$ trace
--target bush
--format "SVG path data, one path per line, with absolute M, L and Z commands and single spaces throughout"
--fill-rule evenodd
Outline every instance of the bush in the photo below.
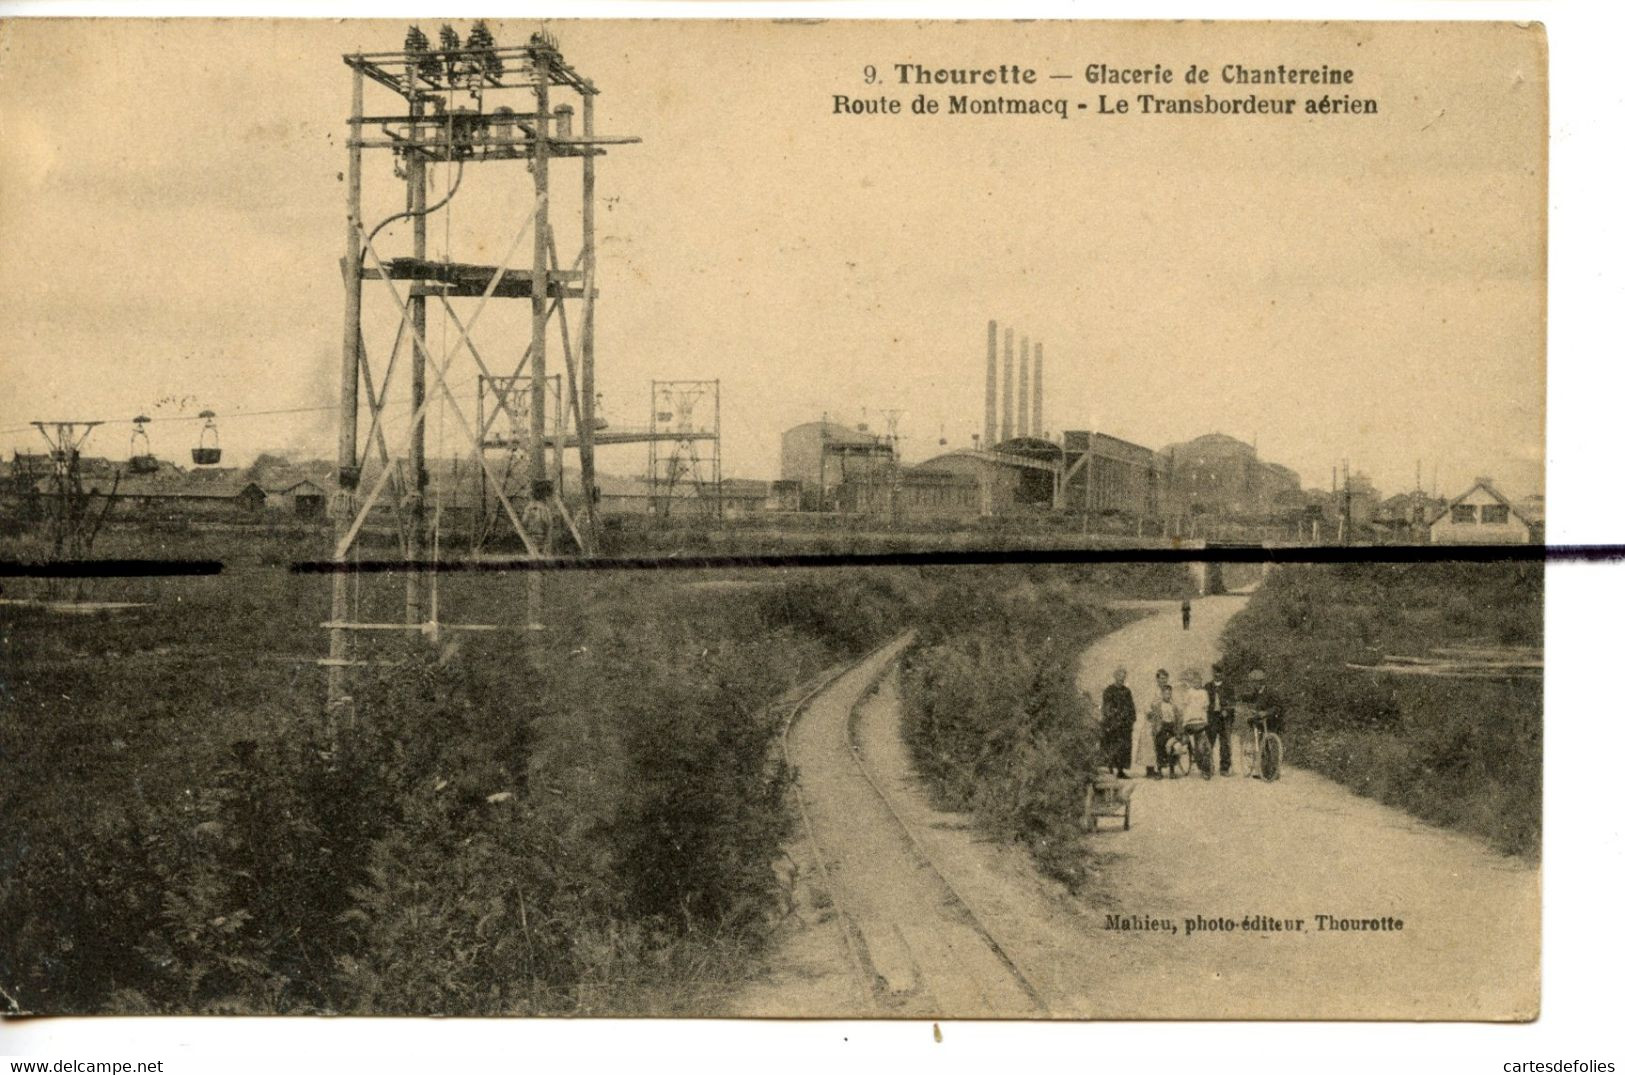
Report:
M 27 840 L 8 840 L 5 869 L 0 870 L 0 974 L 8 1005 L 23 1011 L 94 1012 L 120 988 L 152 989 L 164 970 L 142 950 L 145 941 L 163 927 L 168 879 L 180 873 L 187 834 L 181 826 L 170 824 L 168 833 L 149 823 L 157 815 L 148 804 L 135 800 L 123 819 L 86 825 L 75 818 L 42 819 L 30 825 Z
M 784 798 L 790 776 L 776 749 L 777 724 L 763 713 L 757 671 L 744 653 L 729 652 L 701 667 L 699 676 L 667 676 L 643 686 L 649 701 L 628 730 L 628 793 L 604 832 L 630 915 L 666 928 L 706 928 L 762 921 L 777 889 L 772 868 L 793 825 Z
M 321 616 L 321 592 L 252 563 L 243 573 L 187 583 L 184 596 L 131 620 L 6 622 L 0 648 L 18 697 L 0 696 L 0 747 L 7 822 L 0 879 L 0 985 L 21 1009 L 56 1012 L 634 1013 L 677 1011 L 742 973 L 775 913 L 773 866 L 789 830 L 785 772 L 763 707 L 791 684 L 881 641 L 904 621 L 923 589 L 912 573 L 794 573 L 765 584 L 756 578 L 597 576 L 550 581 L 547 633 L 473 636 L 441 649 L 375 649 L 391 665 L 355 673 L 355 716 L 330 727 L 310 665 L 257 661 L 286 647 L 290 624 Z M 442 590 L 442 610 L 480 603 L 504 579 L 476 575 Z M 197 645 L 199 623 L 210 625 L 210 645 Z M 126 659 L 90 661 L 108 646 Z
M 1082 647 L 1121 621 L 1085 601 L 1067 584 L 1014 572 L 1014 577 L 964 577 L 942 586 L 924 619 L 920 643 L 903 661 L 904 733 L 917 769 L 943 808 L 970 812 L 980 828 L 997 839 L 1024 843 L 1044 870 L 1074 888 L 1083 882 L 1082 827 L 1085 788 L 1097 765 L 1098 725 L 1088 699 L 1076 687 L 1077 659 Z
M 1255 666 L 1265 670 L 1287 707 L 1288 756 L 1366 795 L 1429 820 L 1483 836 L 1504 852 L 1535 855 L 1540 844 L 1541 692 L 1539 681 L 1439 678 L 1350 671 L 1348 664 L 1374 664 L 1388 655 L 1427 656 L 1434 648 L 1455 645 L 1538 645 L 1541 639 L 1541 564 L 1352 564 L 1279 568 L 1224 632 L 1224 661 L 1237 674 Z

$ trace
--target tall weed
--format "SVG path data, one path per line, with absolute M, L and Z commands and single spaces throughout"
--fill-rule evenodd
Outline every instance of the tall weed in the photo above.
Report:
M 1542 638 L 1542 566 L 1537 564 L 1353 564 L 1279 567 L 1224 633 L 1224 661 L 1238 674 L 1260 667 L 1281 694 L 1287 713 L 1287 760 L 1313 768 L 1361 793 L 1429 820 L 1480 835 L 1505 852 L 1533 856 L 1539 852 L 1541 819 L 1542 695 L 1539 679 L 1473 679 L 1402 676 L 1353 670 L 1347 666 L 1379 664 L 1386 656 L 1428 657 L 1438 646 L 1539 646 Z

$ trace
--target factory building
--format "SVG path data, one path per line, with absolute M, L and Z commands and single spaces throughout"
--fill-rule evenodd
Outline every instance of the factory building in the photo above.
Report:
M 1168 511 L 1178 515 L 1220 515 L 1236 518 L 1272 516 L 1282 505 L 1301 495 L 1300 475 L 1285 466 L 1261 461 L 1252 445 L 1224 434 L 1213 433 L 1164 448 L 1161 453 L 1167 484 L 1163 495 Z
M 1063 513 L 1085 530 L 1143 532 L 1147 524 L 1165 532 L 1181 516 L 1209 514 L 1233 518 L 1273 516 L 1288 507 L 1302 514 L 1303 493 L 1298 475 L 1286 467 L 1259 460 L 1253 446 L 1217 432 L 1159 451 L 1103 432 L 1069 429 L 1052 438 L 1044 426 L 1044 345 L 992 320 L 987 325 L 983 423 L 974 447 L 941 454 L 911 468 L 901 468 L 891 440 L 826 420 L 801 424 L 782 433 L 781 488 L 800 490 L 800 508 L 903 519 Z M 780 511 L 788 507 L 782 494 L 774 499 Z
M 923 480 L 934 480 L 960 491 L 953 503 L 957 513 L 967 516 L 1007 514 L 1015 509 L 1020 496 L 1021 473 L 1019 468 L 1003 464 L 992 458 L 992 453 L 957 451 L 943 454 L 925 461 L 909 471 L 911 476 L 918 476 Z
M 1091 519 L 1121 516 L 1141 523 L 1162 513 L 1166 474 L 1152 449 L 1102 433 L 1069 430 L 1053 441 L 1045 429 L 1043 343 L 1017 334 L 991 320 L 987 326 L 983 426 L 975 448 L 938 455 L 886 482 L 884 496 L 842 498 L 842 510 L 863 510 L 862 505 L 883 502 L 897 513 L 994 516 L 1057 511 L 1080 517 L 1087 528 Z M 809 463 L 818 457 L 810 444 L 803 457 Z M 792 457 L 786 434 L 786 462 Z
M 982 485 L 976 474 L 953 469 L 932 469 L 929 465 L 893 471 L 889 481 L 848 481 L 831 492 L 832 509 L 847 514 L 863 514 L 899 523 L 918 521 L 945 521 L 974 518 L 981 514 Z
M 1157 454 L 1149 448 L 1107 434 L 1084 431 L 1068 431 L 1063 434 L 1062 447 L 1066 463 L 1063 479 L 1062 507 L 1076 513 L 1154 517 L 1163 514 L 1163 487 L 1165 479 Z
M 999 457 L 997 465 L 1011 472 L 1014 485 L 1013 499 L 1015 507 L 1033 507 L 1052 508 L 1056 506 L 1056 473 L 1061 461 L 1062 452 L 1060 446 L 1037 437 L 1019 436 L 997 444 L 995 454 Z
M 860 427 L 855 429 L 826 420 L 798 424 L 781 435 L 781 481 L 799 483 L 805 508 L 812 510 L 836 508 L 834 490 L 843 485 L 889 485 L 898 466 L 893 443 Z
M 955 502 L 983 516 L 1058 510 L 1090 520 L 1118 516 L 1143 522 L 1163 513 L 1161 493 L 1164 481 L 1158 458 L 1151 449 L 1110 435 L 1083 431 L 1067 431 L 1059 444 L 1036 438 L 1015 438 L 998 444 L 993 451 L 957 451 L 932 458 L 907 473 L 930 472 L 956 475 L 974 484 L 979 494 L 973 501 L 965 495 Z

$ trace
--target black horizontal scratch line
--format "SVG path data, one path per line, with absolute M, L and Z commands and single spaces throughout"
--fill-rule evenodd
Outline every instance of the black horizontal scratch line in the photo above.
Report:
M 627 571 L 873 567 L 987 566 L 1037 564 L 1225 563 L 1234 564 L 1362 564 L 1596 562 L 1625 561 L 1625 544 L 1561 544 L 1553 545 L 1505 545 L 1326 547 L 1209 546 L 1189 549 L 1161 548 L 966 550 L 853 553 L 784 553 L 701 555 L 565 557 L 537 560 L 520 557 L 478 560 L 434 560 L 298 561 L 287 565 L 288 572 L 298 575 L 432 573 Z M 61 561 L 0 560 L 0 578 L 142 578 L 219 576 L 230 570 L 221 560 L 120 558 Z

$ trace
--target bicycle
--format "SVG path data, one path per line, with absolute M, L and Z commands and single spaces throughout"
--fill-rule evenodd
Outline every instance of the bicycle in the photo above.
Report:
M 1259 710 L 1255 707 L 1237 704 L 1237 715 L 1244 715 L 1250 733 L 1243 737 L 1242 750 L 1248 776 L 1257 776 L 1269 783 L 1279 779 L 1284 752 L 1281 736 L 1270 729 L 1271 714 Z
M 1205 723 L 1199 724 L 1186 724 L 1168 740 L 1167 748 L 1177 776 L 1188 776 L 1194 766 L 1205 779 L 1211 779 L 1213 771 L 1212 758 L 1212 746 L 1207 737 Z

